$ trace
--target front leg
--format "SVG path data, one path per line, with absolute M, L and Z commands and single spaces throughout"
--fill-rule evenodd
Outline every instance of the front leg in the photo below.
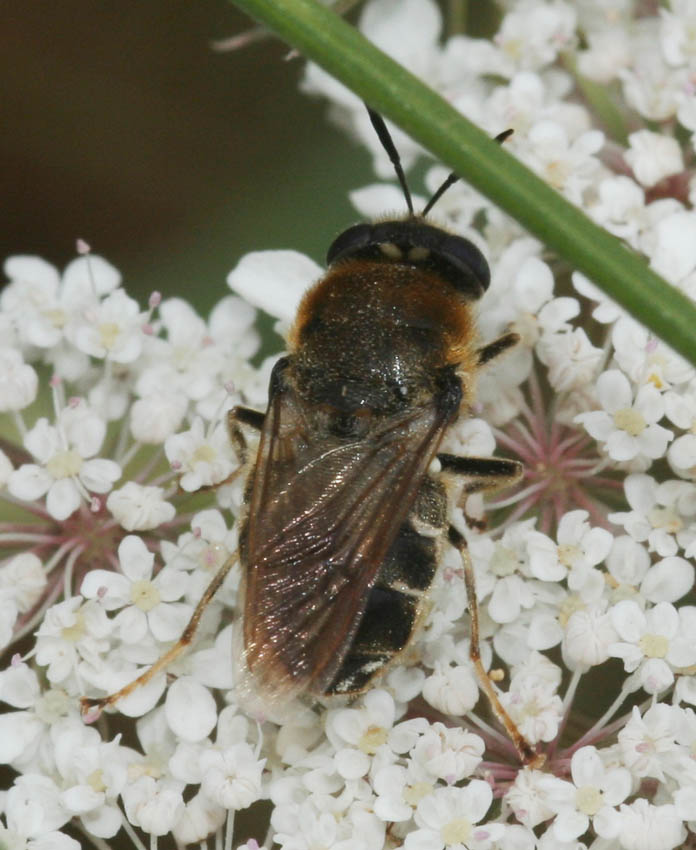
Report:
M 492 360 L 507 351 L 512 347 L 519 343 L 520 337 L 518 333 L 514 332 L 509 332 L 477 350 L 477 365 L 480 367 L 485 365 Z
M 260 432 L 262 430 L 265 417 L 264 413 L 242 406 L 236 406 L 228 411 L 228 429 L 231 440 L 238 454 L 242 465 L 246 463 L 248 455 L 248 448 L 246 439 L 242 430 L 240 424 L 246 425 Z
M 443 472 L 465 477 L 471 479 L 464 484 L 464 492 L 468 495 L 475 493 L 489 491 L 513 485 L 523 476 L 524 468 L 520 462 L 501 458 L 461 456 L 445 453 L 437 453 Z

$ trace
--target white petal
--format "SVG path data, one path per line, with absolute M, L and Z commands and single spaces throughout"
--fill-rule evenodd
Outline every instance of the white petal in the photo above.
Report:
M 154 554 L 149 551 L 140 537 L 133 535 L 128 535 L 119 543 L 118 556 L 122 571 L 132 582 L 151 578 L 154 562 Z
M 99 598 L 102 606 L 108 611 L 114 610 L 130 603 L 131 582 L 124 576 L 119 573 L 99 569 L 95 569 L 86 574 L 81 586 L 80 593 L 86 598 Z
M 674 681 L 674 676 L 667 663 L 661 659 L 651 658 L 646 661 L 642 666 L 640 670 L 640 681 L 645 691 L 650 694 L 657 694 L 662 692 L 671 687 Z
M 290 321 L 294 318 L 301 298 L 310 285 L 322 276 L 323 270 L 311 259 L 296 251 L 280 250 L 253 252 L 244 256 L 228 276 L 227 281 L 229 286 L 251 304 L 262 309 L 276 318 Z
M 462 796 L 466 802 L 467 814 L 470 820 L 476 823 L 480 821 L 486 814 L 491 804 L 493 797 L 492 788 L 488 783 L 482 780 L 472 779 L 464 789 Z
M 110 459 L 97 459 L 87 460 L 82 466 L 79 473 L 79 478 L 88 490 L 95 493 L 107 493 L 111 488 L 112 484 L 120 478 L 122 473 L 120 466 L 115 462 Z
M 185 741 L 194 742 L 203 740 L 214 728 L 217 720 L 217 710 L 214 698 L 208 689 L 201 685 L 189 676 L 182 676 L 170 686 L 165 703 L 165 715 L 170 729 L 180 738 Z
M 611 620 L 612 624 L 621 638 L 630 643 L 636 643 L 644 633 L 647 627 L 647 623 L 645 615 L 637 603 L 632 600 L 622 600 L 615 605 L 610 611 Z
M 592 437 L 597 440 L 606 441 L 615 429 L 612 419 L 603 411 L 594 411 L 581 414 L 575 417 L 575 422 L 581 423 Z
M 561 842 L 570 842 L 577 838 L 585 832 L 589 825 L 589 818 L 584 814 L 570 808 L 565 808 L 557 815 L 553 825 L 553 833 Z
M 594 746 L 585 746 L 575 752 L 571 761 L 571 773 L 573 781 L 577 787 L 587 786 L 602 787 L 605 773 L 605 769 L 602 760 Z
M 598 400 L 604 409 L 610 413 L 614 413 L 618 410 L 632 407 L 632 394 L 630 384 L 627 377 L 618 370 L 609 370 L 601 374 L 598 379 L 596 388 Z
M 46 501 L 46 506 L 48 511 L 55 520 L 65 520 L 81 505 L 81 496 L 74 481 L 70 478 L 64 478 L 53 483 L 49 489 Z
M 68 306 L 80 306 L 96 297 L 107 294 L 119 286 L 121 279 L 120 272 L 106 260 L 98 255 L 91 254 L 87 256 L 81 256 L 71 261 L 64 271 L 62 285 L 62 296 Z
M 62 448 L 60 438 L 57 429 L 53 426 L 49 424 L 48 420 L 44 418 L 40 418 L 33 427 L 26 435 L 24 439 L 24 446 L 38 460 L 42 463 L 47 462 L 56 452 Z
M 23 500 L 30 501 L 40 498 L 47 492 L 53 482 L 53 478 L 44 468 L 34 464 L 24 464 L 18 469 L 11 473 L 8 483 L 8 489 L 11 495 Z
M 637 439 L 624 431 L 614 431 L 606 441 L 606 449 L 610 456 L 615 460 L 622 462 L 632 460 L 639 452 L 639 445 Z
M 191 606 L 181 603 L 159 604 L 148 613 L 148 622 L 151 632 L 156 639 L 165 642 L 177 639 L 182 633 L 193 611 Z
M 693 586 L 694 580 L 694 566 L 683 558 L 672 556 L 664 559 L 650 568 L 641 585 L 640 592 L 649 601 L 655 603 L 662 601 L 674 603 L 689 592 Z
M 679 614 L 676 608 L 672 604 L 665 602 L 658 602 L 655 607 L 646 613 L 647 629 L 650 633 L 661 635 L 669 639 L 675 637 L 679 629 L 680 623 Z

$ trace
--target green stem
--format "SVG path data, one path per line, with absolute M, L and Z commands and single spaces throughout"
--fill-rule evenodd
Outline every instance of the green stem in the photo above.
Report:
M 315 0 L 233 0 L 240 7 L 339 80 L 402 129 L 581 272 L 674 349 L 696 364 L 696 307 L 686 296 L 651 272 L 644 259 L 601 228 L 477 128 L 419 80 L 368 42 L 358 31 Z

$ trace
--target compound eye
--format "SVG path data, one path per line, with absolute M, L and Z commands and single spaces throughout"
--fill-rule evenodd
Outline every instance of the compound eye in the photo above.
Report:
M 339 235 L 330 246 L 327 255 L 327 265 L 330 265 L 339 259 L 353 255 L 358 253 L 373 242 L 373 225 L 366 223 L 360 223 L 349 228 Z
M 457 283 L 457 288 L 474 299 L 479 299 L 488 288 L 490 283 L 490 271 L 487 261 L 479 249 L 471 242 L 463 237 L 447 236 L 439 247 L 439 253 L 450 264 L 462 274 L 463 280 Z

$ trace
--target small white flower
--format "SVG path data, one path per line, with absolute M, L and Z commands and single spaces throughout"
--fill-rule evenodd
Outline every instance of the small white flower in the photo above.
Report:
M 47 584 L 45 572 L 40 560 L 36 555 L 30 552 L 24 552 L 15 556 L 0 568 L 0 589 L 8 592 L 17 604 L 18 610 L 22 613 L 28 612 L 38 601 Z
M 512 784 L 505 794 L 504 800 L 509 805 L 518 821 L 528 827 L 533 828 L 553 816 L 554 812 L 551 802 L 554 790 L 565 785 L 563 780 L 540 771 L 526 767 L 518 772 Z
M 422 690 L 424 699 L 436 709 L 448 715 L 460 716 L 471 710 L 478 700 L 479 692 L 477 682 L 471 666 L 458 665 L 451 667 L 444 667 L 437 669 L 425 680 Z
M 605 177 L 599 184 L 597 201 L 590 209 L 593 218 L 605 228 L 637 249 L 640 238 L 645 228 L 649 224 L 645 204 L 645 192 L 632 178 L 623 175 Z M 623 314 L 623 310 L 579 273 L 573 272 L 573 283 L 576 289 L 587 297 L 600 302 L 598 307 L 593 311 L 593 318 L 602 323 L 610 323 Z
M 192 608 L 186 604 L 175 602 L 185 594 L 188 581 L 188 574 L 170 567 L 163 567 L 153 579 L 154 555 L 148 551 L 141 538 L 130 535 L 121 540 L 118 551 L 121 573 L 97 569 L 87 572 L 80 591 L 88 598 L 96 600 L 105 611 L 122 609 L 113 621 L 116 634 L 124 643 L 133 644 L 143 640 L 149 631 L 158 641 L 170 641 L 178 638 L 192 612 Z
M 672 850 L 683 845 L 687 832 L 675 806 L 671 804 L 653 805 L 645 799 L 638 799 L 630 804 L 621 804 L 620 811 L 619 842 L 624 850 Z
M 668 390 L 676 385 L 680 387 L 693 377 L 693 368 L 690 363 L 678 355 L 667 345 L 650 334 L 641 324 L 626 316 L 621 316 L 614 325 L 611 336 L 614 347 L 616 362 L 627 377 L 639 385 L 651 384 L 660 391 Z M 666 414 L 669 395 L 664 393 L 665 412 Z
M 257 758 L 249 744 L 241 742 L 221 751 L 212 749 L 206 751 L 201 758 L 201 768 L 203 773 L 202 790 L 211 799 L 225 808 L 237 810 L 246 808 L 262 796 L 262 774 L 266 760 Z
M 596 748 L 589 746 L 576 750 L 571 760 L 571 782 L 555 785 L 550 794 L 551 805 L 557 810 L 553 825 L 553 833 L 561 841 L 573 841 L 585 833 L 591 822 L 596 832 L 603 838 L 610 839 L 615 837 L 619 829 L 618 814 L 613 808 L 623 802 L 633 789 L 633 781 L 629 771 L 622 767 L 606 768 Z
M 577 203 L 581 202 L 583 192 L 589 184 L 600 165 L 596 155 L 604 144 L 604 135 L 600 131 L 592 130 L 584 133 L 574 140 L 569 139 L 566 129 L 560 124 L 548 119 L 539 121 L 530 129 L 527 139 L 529 150 L 525 158 L 528 165 L 552 186 L 565 194 L 571 200 Z
M 550 741 L 555 738 L 563 715 L 563 702 L 555 692 L 558 683 L 549 685 L 541 676 L 524 672 L 514 674 L 511 680 L 509 689 L 500 695 L 501 702 L 520 731 L 530 744 L 534 744 L 540 741 Z
M 137 359 L 142 351 L 144 335 L 142 329 L 144 321 L 137 302 L 129 297 L 123 289 L 117 289 L 99 303 L 87 306 L 71 319 L 66 328 L 66 336 L 78 350 L 93 357 L 106 359 L 121 364 L 131 363 Z
M 172 830 L 179 817 L 183 814 L 185 805 L 182 794 L 185 785 L 167 778 L 156 780 L 150 776 L 143 776 L 124 787 L 122 797 L 127 817 L 131 824 L 138 826 L 150 835 L 163 836 Z
M 191 400 L 199 401 L 217 390 L 223 381 L 221 375 L 226 357 L 232 357 L 236 350 L 228 341 L 225 347 L 216 343 L 206 323 L 184 299 L 172 298 L 159 304 L 160 327 L 167 339 L 151 336 L 146 337 L 145 352 L 146 364 L 136 382 L 136 392 L 143 400 L 156 398 L 160 393 L 178 398 L 179 402 Z M 178 416 L 178 409 L 174 401 L 168 399 L 160 401 L 161 409 L 157 409 L 154 403 L 148 404 L 158 416 L 160 421 L 156 424 L 156 430 L 168 427 L 166 415 Z M 146 427 L 142 421 L 137 421 L 140 431 Z M 138 411 L 138 420 L 142 419 L 142 411 Z
M 368 755 L 372 755 L 382 746 L 387 744 L 389 733 L 395 721 L 395 706 L 392 698 L 385 690 L 375 689 L 364 695 L 361 708 L 336 709 L 329 712 L 326 723 L 326 731 L 329 738 L 337 748 L 348 745 L 355 748 Z
M 218 510 L 208 509 L 197 513 L 190 522 L 192 530 L 179 536 L 175 545 L 167 541 L 162 541 L 162 554 L 166 564 L 175 568 L 191 571 L 191 578 L 188 594 L 190 600 L 199 600 L 213 576 L 233 554 L 237 547 L 237 538 L 236 529 L 229 530 L 222 514 Z M 239 570 L 233 570 L 218 593 L 217 600 L 233 605 L 236 599 L 236 590 L 240 576 Z
M 114 490 L 109 494 L 106 504 L 107 508 L 122 527 L 128 531 L 139 531 L 153 529 L 172 520 L 176 513 L 176 507 L 163 499 L 164 493 L 163 488 L 152 486 L 145 486 L 129 480 L 122 488 Z
M 188 493 L 223 482 L 238 465 L 234 457 L 226 428 L 220 422 L 209 434 L 205 433 L 202 418 L 196 417 L 190 430 L 168 437 L 165 442 L 165 453 L 169 461 L 177 471 L 181 471 L 180 486 Z
M 659 483 L 649 475 L 635 474 L 627 477 L 624 483 L 624 489 L 627 500 L 632 509 L 630 512 L 620 512 L 609 515 L 610 521 L 621 525 L 633 539 L 639 542 L 647 541 L 651 550 L 664 557 L 676 555 L 680 546 L 688 547 L 693 541 L 696 533 L 688 527 L 688 523 L 696 513 L 696 487 L 691 483 L 673 480 Z
M 183 393 L 152 391 L 146 397 L 135 400 L 130 409 L 130 429 L 133 436 L 139 442 L 158 445 L 162 443 L 180 427 L 188 405 L 188 400 Z
M 539 69 L 553 62 L 559 51 L 569 47 L 575 39 L 576 14 L 571 4 L 563 3 L 548 4 L 540 3 L 531 3 L 518 10 L 514 8 L 506 14 L 493 40 L 514 67 Z
M 49 608 L 37 632 L 36 657 L 38 665 L 47 666 L 46 676 L 52 684 L 68 682 L 74 685 L 74 678 L 78 664 L 82 659 L 94 667 L 101 663 L 101 656 L 108 647 L 108 636 L 111 630 L 111 626 L 102 607 L 91 600 L 83 602 L 82 597 L 76 596 Z
M 608 614 L 601 605 L 595 604 L 584 610 L 579 610 L 572 613 L 567 622 L 563 639 L 562 647 L 564 659 L 571 669 L 577 666 L 581 668 L 595 666 L 603 663 L 610 657 L 609 648 L 617 636 Z
M 630 720 L 626 724 L 618 733 L 618 742 L 623 764 L 638 778 L 653 777 L 661 781 L 665 779 L 665 771 L 669 771 L 679 753 L 679 746 L 676 741 L 676 733 L 679 708 L 659 702 L 649 708 L 642 717 L 638 707 L 634 706 Z
M 638 671 L 638 680 L 647 693 L 658 693 L 670 687 L 674 680 L 673 670 L 688 667 L 696 663 L 696 644 L 694 640 L 696 628 L 696 608 L 685 608 L 679 611 L 667 602 L 661 602 L 644 613 L 635 601 L 625 600 L 618 603 L 609 612 L 614 626 L 620 639 L 609 647 L 610 655 L 623 659 L 625 671 L 631 673 Z
M 6 845 L 13 850 L 40 850 L 53 847 L 57 850 L 78 850 L 79 844 L 65 835 L 57 831 L 70 820 L 71 814 L 62 803 L 59 789 L 55 782 L 47 776 L 36 773 L 17 777 L 12 787 L 7 791 L 3 806 L 7 824 L 7 830 L 0 827 L 0 841 L 7 841 L 9 832 L 17 843 Z
M 90 833 L 101 838 L 112 838 L 121 827 L 121 813 L 117 804 L 117 798 L 126 784 L 128 750 L 120 747 L 117 741 L 103 742 L 95 729 L 86 727 L 78 717 L 70 717 L 56 724 L 51 729 L 56 767 L 62 788 L 61 802 L 72 815 L 77 815 Z
M 625 160 L 631 168 L 636 178 L 643 186 L 650 187 L 669 175 L 675 174 L 683 170 L 684 164 L 681 149 L 678 143 L 674 138 L 647 130 L 641 130 L 628 135 L 629 148 L 625 155 Z
M 482 759 L 485 747 L 483 740 L 478 736 L 463 729 L 449 728 L 440 723 L 434 723 L 421 735 L 411 752 L 411 759 L 420 765 L 426 773 L 451 785 L 472 774 Z
M 11 474 L 8 484 L 9 492 L 20 499 L 33 500 L 46 496 L 46 509 L 57 520 L 65 520 L 78 509 L 83 499 L 89 499 L 89 493 L 106 493 L 121 476 L 120 466 L 112 460 L 94 457 L 102 447 L 106 431 L 105 421 L 79 400 L 75 405 L 66 407 L 60 411 L 56 425 L 51 425 L 47 419 L 41 418 L 25 437 L 25 446 L 39 463 L 35 464 L 24 464 Z
M 671 283 L 678 284 L 696 268 L 696 213 L 689 211 L 680 211 L 657 222 L 651 235 L 653 244 L 649 252 L 653 269 Z
M 501 824 L 494 823 L 478 825 L 490 807 L 493 795 L 489 784 L 480 780 L 471 780 L 464 788 L 439 788 L 422 798 L 418 804 L 414 818 L 419 828 L 407 835 L 404 844 L 405 850 L 466 850 L 484 850 L 503 835 L 505 827 Z
M 581 423 L 592 437 L 601 442 L 612 459 L 622 462 L 639 458 L 654 459 L 663 455 L 669 442 L 673 437 L 672 432 L 656 424 L 664 414 L 664 405 L 660 392 L 651 385 L 640 387 L 634 400 L 628 379 L 619 370 L 611 370 L 601 374 L 597 382 L 597 398 L 604 410 L 580 414 L 574 420 Z
M 385 822 L 401 822 L 410 820 L 415 808 L 423 797 L 431 793 L 434 789 L 432 778 L 420 773 L 413 763 L 409 762 L 409 768 L 399 765 L 389 765 L 379 769 L 375 773 L 372 783 L 377 797 L 374 804 L 375 813 Z
M 551 384 L 559 393 L 583 388 L 591 381 L 603 356 L 601 350 L 592 344 L 583 328 L 576 328 L 571 331 L 543 335 L 537 346 L 537 352 L 541 361 L 548 367 Z
M 0 348 L 0 412 L 21 410 L 33 402 L 36 397 L 38 389 L 38 376 L 34 369 L 23 361 L 22 356 L 17 350 L 10 348 Z

